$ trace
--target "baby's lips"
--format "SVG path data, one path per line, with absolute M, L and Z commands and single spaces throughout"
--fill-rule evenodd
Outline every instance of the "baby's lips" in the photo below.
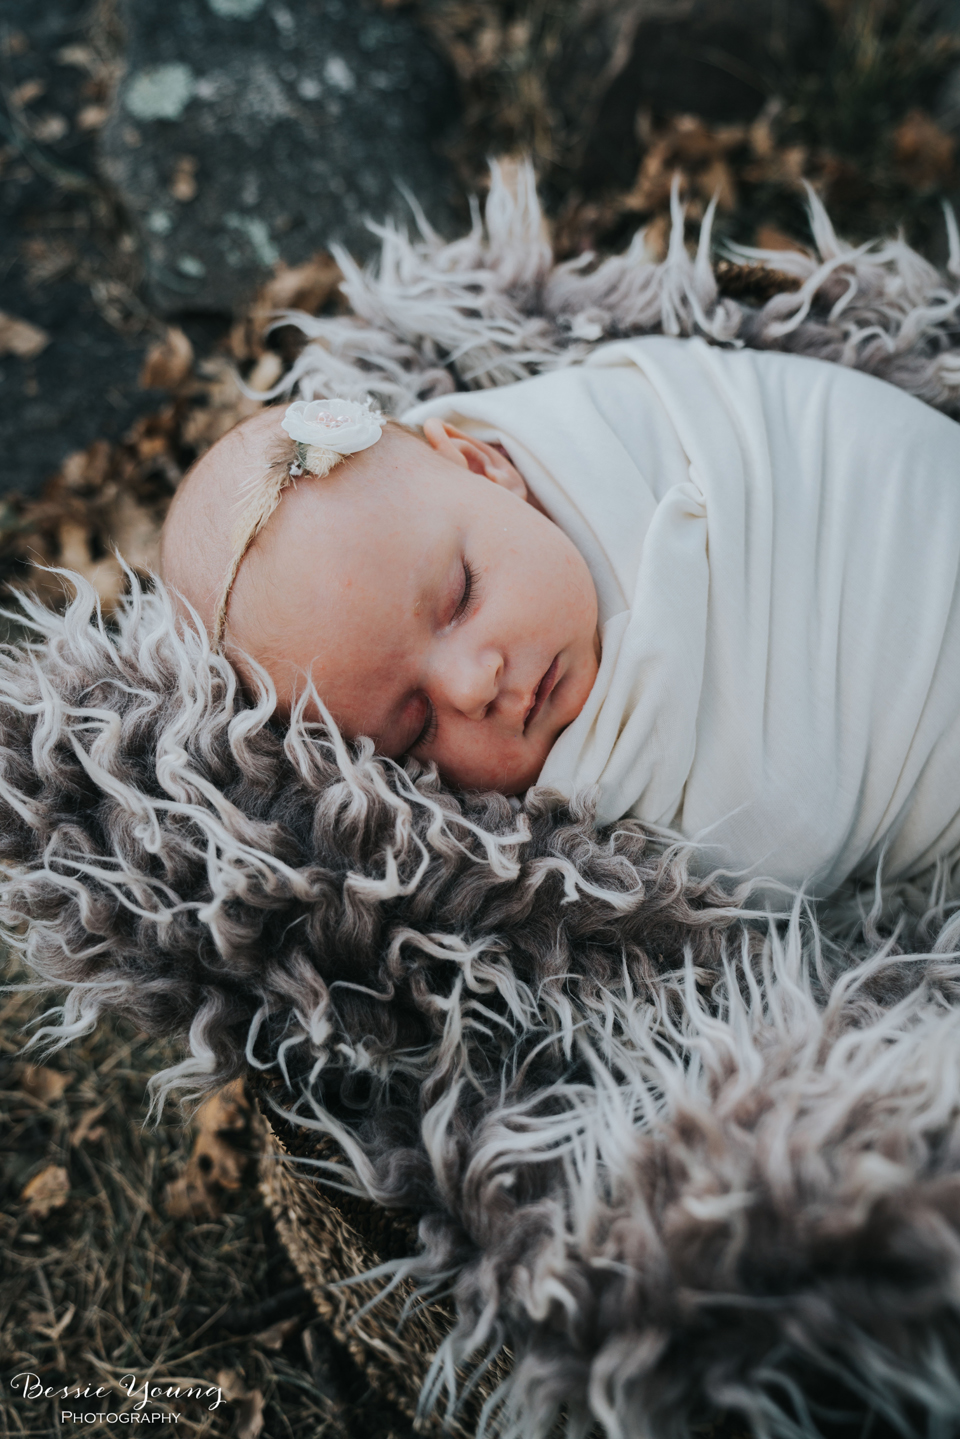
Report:
M 556 684 L 559 676 L 559 668 L 560 656 L 557 655 L 540 681 L 536 689 L 529 709 L 524 720 L 524 733 L 539 713 Z

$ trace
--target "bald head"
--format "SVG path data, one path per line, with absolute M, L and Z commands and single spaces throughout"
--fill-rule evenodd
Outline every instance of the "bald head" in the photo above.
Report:
M 263 475 L 289 442 L 280 425 L 284 411 L 277 406 L 262 410 L 227 433 L 193 466 L 178 489 L 161 534 L 160 567 L 163 580 L 197 610 L 208 633 L 212 633 L 217 602 L 232 559 L 231 538 L 234 514 L 242 487 Z
M 244 490 L 260 481 L 272 466 L 289 464 L 295 457 L 292 443 L 281 427 L 284 407 L 268 407 L 226 433 L 191 469 L 178 489 L 161 534 L 160 567 L 163 580 L 197 610 L 208 633 L 212 635 L 223 584 L 232 562 L 234 524 Z M 389 419 L 374 452 L 374 446 L 345 459 L 335 468 L 357 474 L 388 461 L 397 444 L 418 443 L 413 434 Z M 258 570 L 259 548 L 255 540 L 241 566 L 246 573 Z M 292 495 L 281 504 L 293 501 Z

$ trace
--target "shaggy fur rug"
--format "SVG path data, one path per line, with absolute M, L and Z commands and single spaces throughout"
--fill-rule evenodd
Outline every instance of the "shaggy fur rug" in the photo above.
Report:
M 814 251 L 766 251 L 730 246 L 730 258 L 755 266 L 754 279 L 710 258 L 714 204 L 707 208 L 694 255 L 686 248 L 684 212 L 675 183 L 672 198 L 672 229 L 667 257 L 658 263 L 648 255 L 642 229 L 625 252 L 599 261 L 592 253 L 556 264 L 528 166 L 504 175 L 495 165 L 484 215 L 475 210 L 471 232 L 447 244 L 419 217 L 421 236 L 415 243 L 394 226 L 374 227 L 383 241 L 379 266 L 364 272 L 342 248 L 333 246 L 351 313 L 326 319 L 290 309 L 277 315 L 274 325 L 295 324 L 310 341 L 274 388 L 250 396 L 270 400 L 298 385 L 300 394 L 374 395 L 390 414 L 443 391 L 506 384 L 552 367 L 580 362 L 598 344 L 639 334 L 700 335 L 715 343 L 779 349 L 820 357 L 875 373 L 953 415 L 960 414 L 960 236 L 952 210 L 945 213 L 950 255 L 944 275 L 900 239 L 850 246 L 838 238 L 815 192 L 807 190 Z M 724 290 L 745 290 L 755 303 L 743 302 Z
M 934 876 L 928 906 L 906 891 L 870 909 L 850 894 L 818 917 L 787 896 L 781 917 L 750 912 L 747 895 L 691 874 L 687 854 L 628 822 L 598 834 L 587 801 L 567 807 L 536 789 L 522 802 L 454 795 L 412 761 L 403 767 L 296 715 L 286 731 L 272 722 L 272 695 L 244 699 L 231 666 L 190 629 L 178 629 L 166 595 L 133 585 L 111 626 L 84 582 L 63 615 L 25 601 L 36 645 L 8 649 L 0 662 L 0 919 L 44 987 L 67 990 L 37 1028 L 37 1041 L 62 1045 L 117 1010 L 150 1032 L 183 1037 L 187 1057 L 154 1081 L 155 1104 L 174 1086 L 202 1093 L 251 1067 L 282 1073 L 295 1121 L 335 1136 L 345 1160 L 323 1170 L 346 1187 L 420 1215 L 419 1251 L 384 1268 L 385 1284 L 411 1275 L 425 1292 L 453 1292 L 460 1322 L 437 1356 L 422 1403 L 452 1409 L 463 1395 L 456 1369 L 477 1375 L 506 1346 L 514 1360 L 483 1421 L 508 1435 L 585 1434 L 599 1423 L 611 1436 L 679 1435 L 717 1407 L 742 1413 L 761 1435 L 814 1434 L 825 1382 L 903 1431 L 960 1420 L 960 933 L 947 876 Z M 393 410 L 439 387 L 509 381 L 549 364 L 574 362 L 602 337 L 660 329 L 731 343 L 786 346 L 869 368 L 950 411 L 960 407 L 960 360 L 952 327 L 959 290 L 900 243 L 848 250 L 812 200 L 820 257 L 775 255 L 800 285 L 755 307 L 719 295 L 707 245 L 688 257 L 679 213 L 668 260 L 655 266 L 637 243 L 623 258 L 553 267 L 530 186 L 494 185 L 483 226 L 453 245 L 386 232 L 380 274 L 363 274 L 340 255 L 355 318 L 292 318 L 311 338 L 286 383 L 374 393 Z

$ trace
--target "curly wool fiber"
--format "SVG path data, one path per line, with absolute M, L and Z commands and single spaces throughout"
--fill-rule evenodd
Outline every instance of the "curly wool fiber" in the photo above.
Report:
M 756 306 L 722 294 L 711 256 L 714 203 L 707 208 L 694 255 L 685 246 L 685 211 L 674 183 L 668 253 L 660 262 L 650 255 L 642 229 L 623 253 L 598 259 L 592 252 L 558 263 L 546 234 L 532 167 L 523 164 L 511 182 L 495 162 L 483 215 L 475 204 L 469 234 L 447 243 L 417 214 L 420 236 L 412 239 L 394 224 L 370 226 L 381 242 L 379 261 L 362 269 L 342 247 L 333 246 L 351 313 L 329 318 L 294 310 L 278 312 L 273 325 L 295 325 L 309 341 L 287 372 L 269 392 L 247 392 L 262 401 L 296 390 L 303 396 L 375 396 L 386 412 L 399 415 L 419 401 L 445 392 L 506 384 L 580 361 L 602 343 L 644 334 L 699 335 L 712 343 L 784 350 L 841 363 L 883 378 L 956 417 L 960 416 L 960 356 L 956 344 L 956 318 L 960 300 L 960 236 L 952 209 L 944 209 L 949 255 L 942 273 L 900 238 L 851 245 L 838 237 L 818 196 L 807 187 L 812 253 L 727 246 L 730 256 L 788 277 L 797 287 Z

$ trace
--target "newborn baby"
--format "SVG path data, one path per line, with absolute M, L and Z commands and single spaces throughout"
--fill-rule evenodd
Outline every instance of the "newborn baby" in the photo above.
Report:
M 389 420 L 374 444 L 344 458 L 322 478 L 297 477 L 242 557 L 221 618 L 222 642 L 243 672 L 245 655 L 254 657 L 271 675 L 284 714 L 308 674 L 344 733 L 373 737 L 381 754 L 434 760 L 447 780 L 458 787 L 520 792 L 535 781 L 557 736 L 582 709 L 598 672 L 597 598 L 587 565 L 571 541 L 545 514 L 508 458 L 435 418 L 424 425 L 423 437 Z M 195 466 L 179 490 L 163 532 L 161 568 L 165 579 L 196 608 L 211 634 L 217 630 L 217 602 L 237 547 L 231 535 L 239 494 L 275 466 L 286 474 L 294 454 L 281 429 L 283 411 L 269 408 L 229 433 Z
M 242 670 L 249 655 L 272 675 L 284 713 L 307 674 L 347 735 L 370 734 L 384 754 L 434 760 L 451 785 L 516 793 L 538 779 L 568 793 L 594 785 L 602 823 L 628 813 L 698 841 L 706 862 L 827 892 L 852 873 L 871 875 L 882 854 L 886 879 L 911 875 L 960 845 L 960 428 L 885 382 L 820 361 L 655 337 L 602 347 L 586 363 L 498 389 L 444 396 L 407 414 L 422 435 L 392 423 L 345 459 L 294 441 L 298 420 L 269 409 L 229 434 L 197 464 L 179 491 L 163 534 L 162 570 Z

